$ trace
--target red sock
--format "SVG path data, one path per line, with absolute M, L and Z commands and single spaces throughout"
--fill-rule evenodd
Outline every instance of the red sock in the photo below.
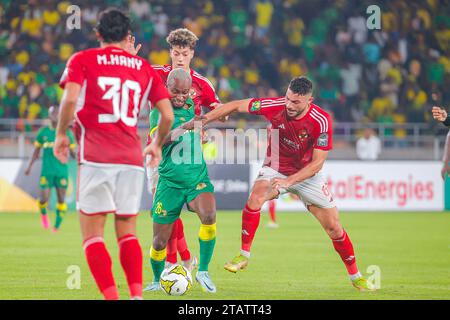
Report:
M 359 272 L 357 267 L 356 262 L 353 246 L 351 241 L 344 229 L 344 232 L 342 236 L 336 239 L 332 239 L 333 245 L 336 251 L 337 251 L 345 265 L 349 274 L 349 275 L 353 275 Z
M 268 204 L 269 208 L 270 219 L 275 223 L 276 223 L 276 200 L 270 200 Z
M 184 233 L 184 228 L 181 218 L 176 221 L 178 222 L 177 237 L 177 249 L 180 255 L 181 259 L 181 260 L 185 261 L 190 260 L 191 256 L 190 252 L 188 248 Z
M 260 209 L 255 210 L 251 209 L 246 205 L 243 211 L 242 218 L 242 231 L 241 242 L 242 240 L 241 249 L 244 251 L 250 252 L 251 246 L 257 229 L 259 225 L 260 219 Z
M 118 300 L 119 296 L 112 272 L 112 262 L 109 254 L 106 248 L 102 237 L 91 237 L 83 241 L 83 246 L 88 264 L 91 272 L 96 282 L 99 289 L 106 300 Z
M 128 234 L 118 239 L 119 248 L 120 252 L 120 259 L 123 270 L 124 270 L 129 288 L 130 296 L 131 298 L 135 297 L 142 298 L 143 269 L 142 271 L 143 259 L 142 250 L 138 240 L 136 236 L 132 234 Z
M 166 250 L 166 262 L 173 263 L 171 264 L 176 264 L 177 262 L 177 241 L 178 225 L 178 221 L 181 219 L 177 219 L 173 224 L 172 231 L 171 235 L 167 243 Z

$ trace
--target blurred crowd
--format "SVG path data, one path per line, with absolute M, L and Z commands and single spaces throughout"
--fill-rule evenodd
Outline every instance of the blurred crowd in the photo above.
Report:
M 450 81 L 450 24 L 449 1 L 428 0 L 416 1 L 364 1 L 342 0 L 333 1 L 281 0 L 162 0 L 146 1 L 140 0 L 118 1 L 114 0 L 80 1 L 33 0 L 23 1 L 2 0 L 0 8 L 0 118 L 18 118 L 27 119 L 46 118 L 49 105 L 58 103 L 62 94 L 57 84 L 67 60 L 74 52 L 98 45 L 93 29 L 99 11 L 109 6 L 116 6 L 128 10 L 133 21 L 134 34 L 143 47 L 139 54 L 154 64 L 170 64 L 170 59 L 165 38 L 170 30 L 183 26 L 191 30 L 200 38 L 192 68 L 211 79 L 222 102 L 248 97 L 283 95 L 291 78 L 300 75 L 307 75 L 315 81 L 315 102 L 333 113 L 336 120 L 342 122 L 369 121 L 385 123 L 424 122 L 429 120 L 429 107 L 436 102 L 448 106 Z M 366 23 L 369 16 L 365 9 L 376 2 L 381 10 L 381 30 L 369 30 Z M 67 30 L 68 7 L 75 3 L 81 10 L 81 30 Z

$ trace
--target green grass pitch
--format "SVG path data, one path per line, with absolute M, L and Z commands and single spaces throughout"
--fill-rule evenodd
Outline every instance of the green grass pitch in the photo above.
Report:
M 210 273 L 219 290 L 215 295 L 204 293 L 196 283 L 190 293 L 182 297 L 170 297 L 161 292 L 144 293 L 144 299 L 349 299 L 450 299 L 450 213 L 341 213 L 341 220 L 354 244 L 359 269 L 367 276 L 367 266 L 377 265 L 381 272 L 381 289 L 376 292 L 360 293 L 351 286 L 340 258 L 334 250 L 330 241 L 318 223 L 311 215 L 303 213 L 278 213 L 279 229 L 266 229 L 268 217 L 264 214 L 254 243 L 251 262 L 247 270 L 236 274 L 229 273 L 223 269 L 223 264 L 238 252 L 240 243 L 240 213 L 236 211 L 219 211 L 217 219 L 217 245 L 210 267 Z M 101 299 L 100 295 L 90 274 L 83 254 L 78 219 L 75 213 L 68 214 L 58 235 L 42 229 L 37 214 L 0 213 L 1 232 L 0 237 L 0 299 Z M 113 217 L 109 216 L 104 239 L 112 257 L 115 277 L 122 299 L 129 299 L 125 278 L 119 263 L 117 246 L 113 230 Z M 138 225 L 138 234 L 143 248 L 145 269 L 144 274 L 145 283 L 151 280 L 152 275 L 148 262 L 152 231 L 152 225 L 147 212 L 140 214 Z M 185 232 L 192 253 L 198 255 L 198 218 L 191 213 L 183 213 Z M 81 289 L 68 289 L 66 283 L 69 276 L 67 269 L 71 264 L 81 267 Z

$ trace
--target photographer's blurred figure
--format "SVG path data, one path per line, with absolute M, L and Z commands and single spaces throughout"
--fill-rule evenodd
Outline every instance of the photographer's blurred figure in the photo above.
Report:
M 381 142 L 379 138 L 375 134 L 374 130 L 370 128 L 366 128 L 362 137 L 357 140 L 356 147 L 356 151 L 357 155 L 360 160 L 368 160 L 370 161 L 377 160 L 381 152 Z

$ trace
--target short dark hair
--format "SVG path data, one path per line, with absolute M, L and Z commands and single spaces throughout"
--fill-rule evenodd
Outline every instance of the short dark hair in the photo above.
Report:
M 291 80 L 289 86 L 289 88 L 293 93 L 304 96 L 313 92 L 313 85 L 311 81 L 307 77 L 301 76 L 302 77 L 297 77 Z
M 115 8 L 108 8 L 101 12 L 100 12 L 96 29 L 100 35 L 103 42 L 110 43 L 119 42 L 125 39 L 128 35 L 131 29 L 131 23 L 130 19 L 124 12 L 119 9 Z

